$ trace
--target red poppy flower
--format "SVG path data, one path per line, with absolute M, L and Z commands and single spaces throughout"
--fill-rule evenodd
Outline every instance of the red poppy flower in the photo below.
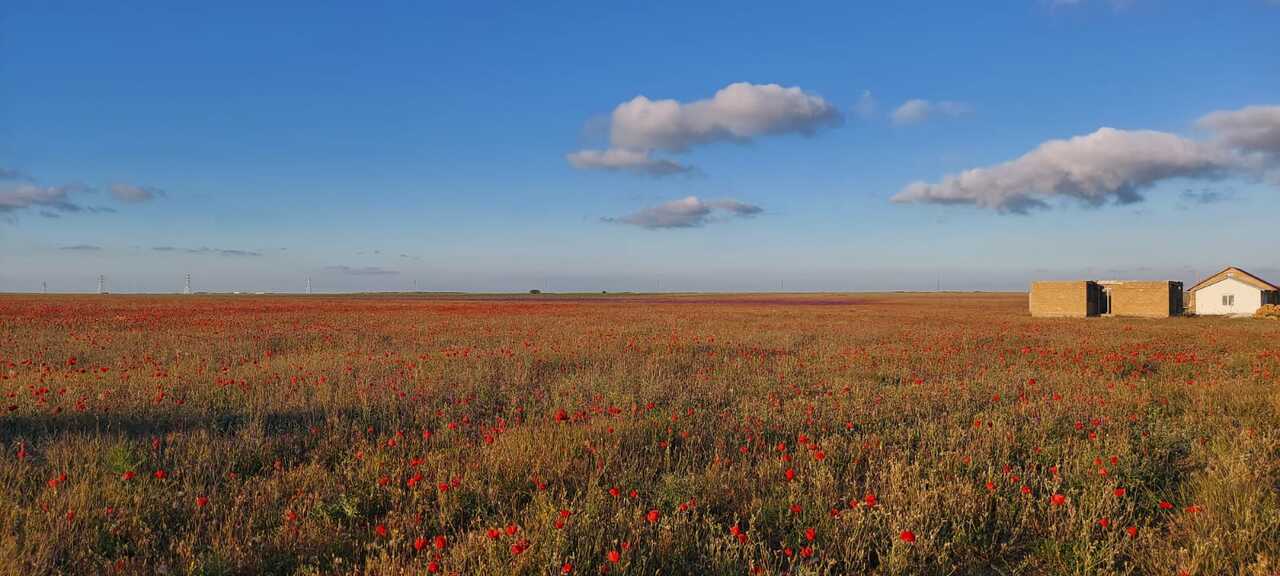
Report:
M 561 566 L 561 574 L 571 574 L 573 570 L 573 564 L 566 562 Z
M 1065 495 L 1061 494 L 1053 494 L 1051 497 L 1051 501 L 1053 505 L 1058 506 L 1065 504 L 1066 500 Z
M 1169 502 L 1163 500 L 1159 502 L 1159 508 L 1163 510 L 1170 510 L 1175 506 Z
M 445 536 L 439 535 L 433 539 L 433 546 L 438 550 L 442 550 L 446 548 L 447 544 L 447 540 Z
M 899 537 L 901 541 L 909 543 L 914 543 L 916 540 L 916 536 L 912 531 L 908 530 L 900 531 Z
M 646 515 L 646 520 L 650 523 L 654 523 L 658 522 L 660 515 L 659 511 L 655 509 L 651 509 Z
M 416 550 L 420 551 L 425 548 L 427 544 L 427 540 L 422 536 L 418 536 L 415 540 L 413 545 Z
M 204 496 L 198 496 L 195 501 L 197 507 L 202 507 L 206 506 L 208 502 L 208 498 Z
M 387 527 L 383 524 L 379 524 L 375 526 L 374 530 L 377 536 L 381 537 L 385 537 L 387 534 Z

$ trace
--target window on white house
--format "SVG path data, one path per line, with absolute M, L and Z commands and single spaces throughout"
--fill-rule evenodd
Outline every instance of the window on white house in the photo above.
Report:
M 1230 306 L 1234 306 L 1234 295 L 1222 295 L 1222 305 L 1230 307 Z

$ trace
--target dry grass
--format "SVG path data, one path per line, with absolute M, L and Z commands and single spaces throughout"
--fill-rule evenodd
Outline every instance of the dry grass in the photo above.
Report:
M 448 574 L 656 574 L 1275 574 L 1280 567 L 1280 324 L 1204 318 L 1156 320 L 1037 320 L 1026 317 L 1024 296 L 818 295 L 810 296 L 430 298 L 0 297 L 0 444 L 0 574 L 419 574 L 433 569 Z

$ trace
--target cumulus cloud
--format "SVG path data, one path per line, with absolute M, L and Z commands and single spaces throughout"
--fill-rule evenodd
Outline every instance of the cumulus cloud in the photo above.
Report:
M 185 248 L 164 245 L 151 247 L 153 251 L 162 252 L 174 252 L 186 254 L 201 255 L 211 255 L 231 257 L 257 257 L 263 255 L 259 251 L 205 247 L 191 248 Z
M 790 133 L 812 134 L 821 128 L 838 124 L 842 120 L 838 110 L 821 97 L 805 92 L 798 87 L 783 87 L 776 84 L 758 85 L 747 83 L 734 83 L 720 90 L 710 99 L 683 104 L 675 100 L 651 100 L 641 95 L 617 107 L 612 114 L 611 141 L 614 147 L 633 149 L 660 149 L 675 152 L 683 151 L 694 145 L 725 140 L 745 141 L 763 135 Z
M 1280 106 L 1249 106 L 1236 110 L 1216 111 L 1206 115 L 1198 121 L 1198 125 L 1213 132 L 1215 140 L 1226 147 L 1236 149 L 1246 153 L 1253 153 L 1268 156 L 1272 158 L 1280 158 Z
M 1141 191 L 1168 179 L 1215 179 L 1234 176 L 1267 180 L 1280 187 L 1280 106 L 1252 106 L 1234 110 L 1215 111 L 1201 118 L 1197 124 L 1213 134 L 1207 141 L 1193 140 L 1169 133 L 1145 130 L 1122 130 L 1104 127 L 1088 135 L 1042 143 L 1032 151 L 1012 161 L 946 176 L 937 183 L 913 182 L 891 199 L 903 203 L 967 204 L 1006 212 L 1023 213 L 1033 208 L 1046 208 L 1052 198 L 1073 198 L 1093 207 L 1109 202 L 1124 204 L 1142 201 Z M 1208 202 L 1223 201 L 1225 197 L 1211 194 L 1182 200 Z
M 968 113 L 971 109 L 967 104 L 951 101 L 939 101 L 935 102 L 923 99 L 912 99 L 905 102 L 893 111 L 891 118 L 895 124 L 912 124 L 922 122 L 931 117 L 943 116 L 948 117 L 956 117 Z
M 653 158 L 654 150 L 680 154 L 695 146 L 718 142 L 747 142 L 757 137 L 790 133 L 810 135 L 823 128 L 838 125 L 844 120 L 838 109 L 819 96 L 804 91 L 798 87 L 785 87 L 775 84 L 755 84 L 740 82 L 721 88 L 712 98 L 685 103 L 673 99 L 653 100 L 641 95 L 614 108 L 609 122 L 610 148 L 606 150 L 584 150 L 567 155 L 568 162 L 580 169 L 628 170 L 650 174 L 669 174 L 687 171 L 688 167 L 675 162 Z
M 120 183 L 115 183 L 110 186 L 110 192 L 118 201 L 129 203 L 136 203 L 145 202 L 155 198 L 165 196 L 165 192 L 158 188 L 147 186 L 142 186 Z
M 617 218 L 605 218 L 604 221 L 638 226 L 649 229 L 691 228 L 699 227 L 716 220 L 718 215 L 742 218 L 751 217 L 762 213 L 763 209 L 757 206 L 731 199 L 703 201 L 695 196 L 690 196 L 685 198 L 664 203 L 654 207 L 644 209 L 629 215 Z
M 601 169 L 615 171 L 628 171 L 656 176 L 667 175 L 691 171 L 690 167 L 671 160 L 655 158 L 650 151 L 642 151 L 614 148 L 605 150 L 583 150 L 567 154 L 566 159 L 577 169 Z
M 355 267 L 344 265 L 326 266 L 323 270 L 354 276 L 380 276 L 397 275 L 401 273 L 397 270 L 374 266 L 369 266 Z
M 893 197 L 894 202 L 908 203 L 969 204 L 1006 212 L 1024 213 L 1030 209 L 1048 207 L 1047 200 L 1056 197 L 1070 197 L 1095 206 L 1111 201 L 1124 204 L 1142 201 L 1141 191 L 1162 180 L 1173 178 L 1211 178 L 1223 175 L 1236 164 L 1232 155 L 1217 147 L 1163 132 L 1118 130 L 1104 127 L 1090 134 L 1069 139 L 1048 141 L 1017 159 L 990 167 L 978 168 L 947 176 L 937 183 L 914 182 Z

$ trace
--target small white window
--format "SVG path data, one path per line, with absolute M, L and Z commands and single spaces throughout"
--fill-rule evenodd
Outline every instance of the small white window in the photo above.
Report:
M 1234 295 L 1222 295 L 1222 305 L 1230 307 L 1234 306 Z

